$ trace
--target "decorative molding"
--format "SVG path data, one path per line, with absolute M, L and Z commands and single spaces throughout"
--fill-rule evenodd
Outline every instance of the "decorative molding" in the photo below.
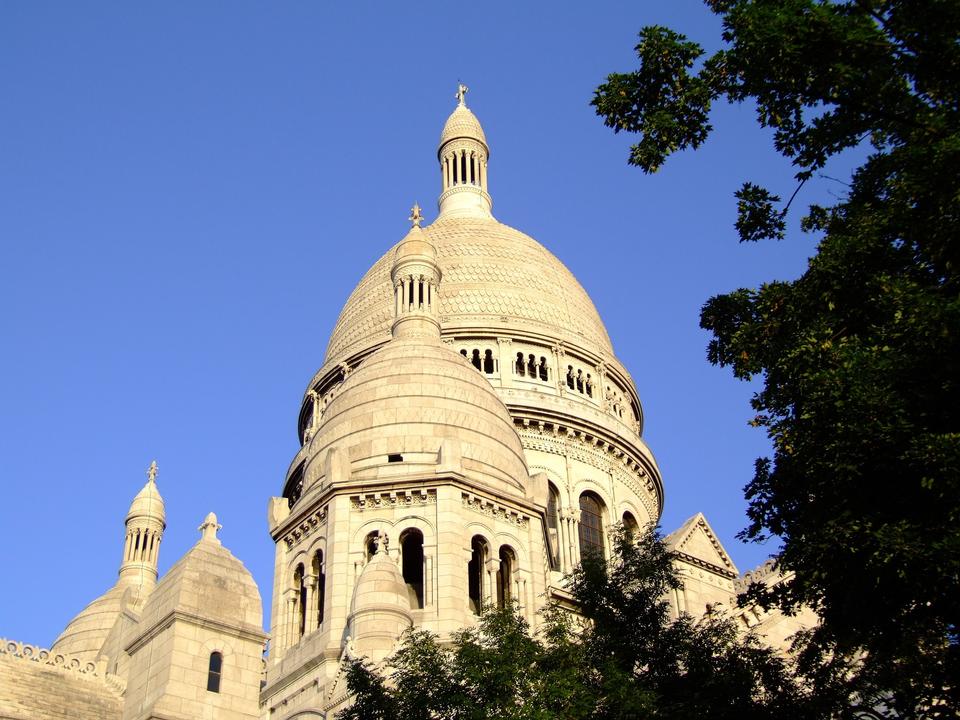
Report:
M 326 525 L 328 513 L 328 509 L 326 505 L 303 518 L 298 524 L 287 532 L 283 539 L 289 550 L 295 544 L 312 534 L 314 530 Z
M 0 660 L 31 662 L 53 669 L 73 674 L 88 680 L 99 682 L 119 696 L 123 694 L 126 684 L 124 679 L 106 672 L 106 660 L 95 663 L 69 654 L 55 653 L 48 649 L 26 643 L 0 638 Z
M 410 491 L 404 490 L 376 493 L 369 493 L 362 495 L 354 495 L 350 497 L 352 510 L 362 511 L 370 509 L 376 509 L 414 506 L 432 504 L 437 503 L 437 490 L 433 488 L 422 489 Z
M 508 522 L 523 528 L 529 528 L 530 516 L 495 502 L 471 493 L 462 492 L 462 502 L 463 506 L 485 515 Z

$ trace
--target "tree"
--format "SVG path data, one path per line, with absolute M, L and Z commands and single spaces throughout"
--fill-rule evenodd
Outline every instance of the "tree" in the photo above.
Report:
M 960 212 L 960 4 L 953 0 L 707 0 L 708 7 L 723 19 L 723 49 L 706 58 L 700 45 L 665 27 L 644 27 L 636 48 L 641 65 L 635 72 L 610 75 L 592 101 L 609 128 L 640 134 L 628 162 L 652 173 L 676 150 L 699 147 L 710 134 L 709 109 L 718 100 L 755 102 L 759 125 L 772 128 L 775 148 L 796 167 L 797 186 L 789 200 L 747 181 L 736 194 L 741 241 L 786 237 L 785 213 L 800 189 L 843 149 L 864 146 L 870 154 L 853 174 L 847 195 L 832 206 L 811 206 L 800 227 L 820 237 L 817 252 L 800 278 L 710 298 L 701 312 L 701 326 L 712 332 L 707 358 L 743 379 L 762 376 L 763 388 L 753 396 L 754 425 L 767 429 L 774 457 L 757 459 L 754 477 L 746 487 L 749 521 L 743 539 L 780 538 L 779 565 L 796 579 L 774 589 L 753 588 L 751 600 L 791 611 L 804 603 L 818 611 L 823 623 L 800 642 L 801 661 L 819 685 L 858 694 L 862 701 L 907 717 L 954 717 L 960 714 L 960 429 L 960 307 L 958 277 Z
M 686 615 L 671 621 L 665 594 L 680 584 L 670 554 L 653 530 L 638 539 L 621 530 L 615 534 L 613 560 L 591 555 L 569 579 L 569 587 L 582 612 L 581 620 L 555 605 L 545 611 L 542 632 L 535 637 L 513 606 L 484 612 L 477 627 L 456 633 L 448 646 L 441 645 L 433 634 L 415 630 L 407 633 L 398 652 L 389 661 L 390 675 L 385 679 L 375 667 L 355 661 L 346 677 L 356 704 L 340 713 L 339 720 L 424 720 L 428 718 L 527 720 L 610 720 L 634 718 L 684 719 L 816 718 L 818 708 L 796 679 L 788 661 L 750 635 L 741 635 L 730 618 L 710 617 L 698 622 Z

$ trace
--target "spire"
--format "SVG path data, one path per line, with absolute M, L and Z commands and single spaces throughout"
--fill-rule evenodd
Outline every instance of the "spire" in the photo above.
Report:
M 201 533 L 201 542 L 211 542 L 221 544 L 216 534 L 222 527 L 218 522 L 217 517 L 214 512 L 209 512 L 201 525 L 198 529 Z
M 453 214 L 491 217 L 492 201 L 487 191 L 487 165 L 489 150 L 483 130 L 477 118 L 467 106 L 465 98 L 468 88 L 460 82 L 456 96 L 458 104 L 447 120 L 441 135 L 438 151 L 442 181 L 442 188 L 438 203 L 441 216 Z
M 154 459 L 147 471 L 147 482 L 133 500 L 126 516 L 126 530 L 123 557 L 119 573 L 121 583 L 136 586 L 145 586 L 149 591 L 156 582 L 158 573 L 157 566 L 159 554 L 159 547 L 165 527 L 165 506 L 156 484 L 158 473 L 158 466 Z
M 438 317 L 438 290 L 442 274 L 437 261 L 437 252 L 420 226 L 423 219 L 420 207 L 416 203 L 411 210 L 410 220 L 412 225 L 407 235 L 397 246 L 391 271 L 391 277 L 395 290 L 395 308 L 392 332 L 394 337 L 419 337 L 440 339 L 440 325 Z

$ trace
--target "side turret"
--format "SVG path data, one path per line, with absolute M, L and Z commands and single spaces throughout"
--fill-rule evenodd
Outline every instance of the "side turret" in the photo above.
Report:
M 147 473 L 148 481 L 133 500 L 125 520 L 126 528 L 123 556 L 119 572 L 120 578 L 118 585 L 138 587 L 142 588 L 141 594 L 146 594 L 155 586 L 158 575 L 158 562 L 160 545 L 165 527 L 165 511 L 164 502 L 157 488 L 156 481 L 158 470 L 157 463 L 153 460 Z
M 394 337 L 439 339 L 440 333 L 438 291 L 442 275 L 437 259 L 436 250 L 420 227 L 422 216 L 418 205 L 413 206 L 410 219 L 413 224 L 407 235 L 397 247 L 391 269 L 391 279 L 394 286 L 395 300 L 395 312 L 392 333 Z

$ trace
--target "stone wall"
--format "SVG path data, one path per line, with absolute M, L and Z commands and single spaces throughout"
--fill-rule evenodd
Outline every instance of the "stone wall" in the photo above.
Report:
M 121 684 L 117 678 L 104 675 L 102 667 L 71 657 L 12 641 L 0 640 L 0 720 L 116 720 L 120 720 L 122 711 Z

